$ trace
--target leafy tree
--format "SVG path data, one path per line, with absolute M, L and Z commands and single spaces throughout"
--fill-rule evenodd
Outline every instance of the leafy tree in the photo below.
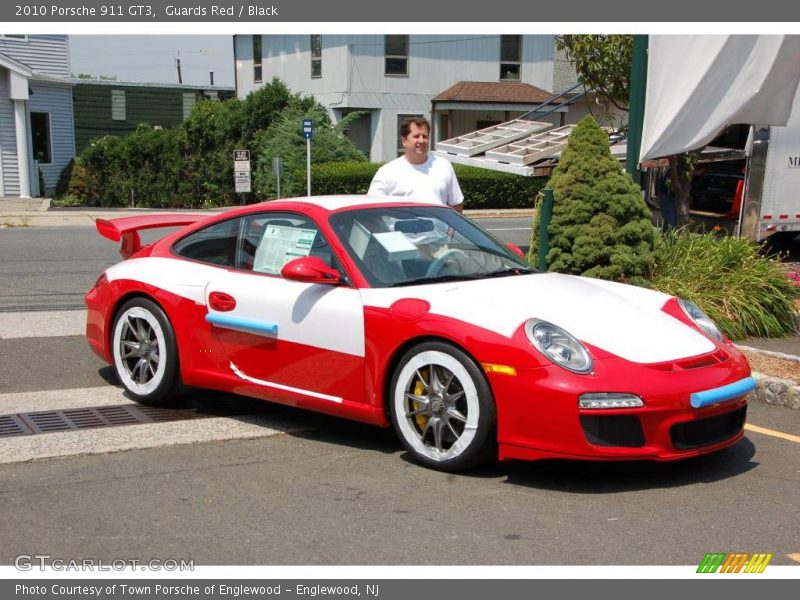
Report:
M 645 285 L 654 262 L 655 231 L 650 222 L 649 210 L 641 196 L 640 189 L 622 169 L 619 163 L 611 154 L 607 135 L 591 116 L 586 116 L 574 129 L 548 184 L 554 191 L 554 203 L 552 219 L 549 226 L 550 249 L 547 255 L 548 270 Z M 539 238 L 538 210 L 533 222 L 529 261 L 538 256 Z
M 580 83 L 591 90 L 595 90 L 605 97 L 617 108 L 624 111 L 628 111 L 630 92 L 630 85 L 633 39 L 633 35 L 565 35 L 556 38 L 556 44 L 558 49 L 566 52 L 568 58 L 575 66 Z
M 315 121 L 314 134 L 311 145 L 311 156 L 312 164 L 347 161 L 366 162 L 366 158 L 344 134 L 350 124 L 360 116 L 358 112 L 350 113 L 336 125 L 332 125 L 324 107 L 314 103 L 309 108 L 309 98 L 292 98 L 290 104 L 267 130 L 257 135 L 252 146 L 256 159 L 254 171 L 254 189 L 259 198 L 275 198 L 277 193 L 277 180 L 272 168 L 272 158 L 279 157 L 283 158 L 284 172 L 281 182 L 281 196 L 286 197 L 306 195 L 306 142 L 302 135 L 302 121 L 309 117 Z

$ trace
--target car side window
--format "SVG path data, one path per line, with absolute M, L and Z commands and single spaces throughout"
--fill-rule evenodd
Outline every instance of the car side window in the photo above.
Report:
M 182 257 L 224 267 L 236 267 L 238 238 L 242 219 L 237 218 L 216 223 L 192 233 L 175 243 L 173 247 L 173 252 Z
M 279 275 L 282 268 L 288 261 L 305 256 L 317 256 L 328 266 L 339 269 L 330 247 L 315 223 L 302 215 L 291 213 L 262 213 L 243 218 L 243 223 L 238 256 L 238 268 L 273 275 Z

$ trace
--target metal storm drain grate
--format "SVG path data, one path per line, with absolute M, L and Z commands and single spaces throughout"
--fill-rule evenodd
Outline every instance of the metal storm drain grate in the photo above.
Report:
M 175 410 L 148 406 L 126 405 L 107 406 L 58 410 L 0 415 L 0 437 L 5 437 L 94 428 L 205 418 L 215 415 L 203 414 L 194 409 Z

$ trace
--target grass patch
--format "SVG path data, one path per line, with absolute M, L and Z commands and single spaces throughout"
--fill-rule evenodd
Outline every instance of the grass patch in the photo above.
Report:
M 11 217 L 7 218 L 0 219 L 0 228 L 9 228 L 26 227 L 30 227 L 29 218 L 27 217 Z
M 786 276 L 777 257 L 761 255 L 758 245 L 747 239 L 710 233 L 695 234 L 685 230 L 677 230 L 668 234 L 657 250 L 652 287 L 666 293 L 694 301 L 708 314 L 729 338 L 736 340 L 750 336 L 765 337 L 782 337 L 798 332 L 794 308 L 795 299 L 800 298 L 800 289 Z
M 51 206 L 54 207 L 64 208 L 65 207 L 75 207 L 84 206 L 85 204 L 84 200 L 74 195 L 66 195 L 59 197 L 51 199 Z

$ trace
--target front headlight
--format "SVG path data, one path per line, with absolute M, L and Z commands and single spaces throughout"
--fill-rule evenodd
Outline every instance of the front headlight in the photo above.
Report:
M 678 299 L 679 305 L 684 312 L 700 329 L 713 338 L 721 342 L 725 342 L 725 337 L 720 331 L 708 315 L 694 303 L 690 301 L 682 299 Z
M 583 374 L 591 372 L 593 365 L 588 352 L 577 339 L 564 330 L 546 321 L 533 319 L 525 323 L 525 331 L 531 343 L 543 354 L 555 363 L 568 370 Z

